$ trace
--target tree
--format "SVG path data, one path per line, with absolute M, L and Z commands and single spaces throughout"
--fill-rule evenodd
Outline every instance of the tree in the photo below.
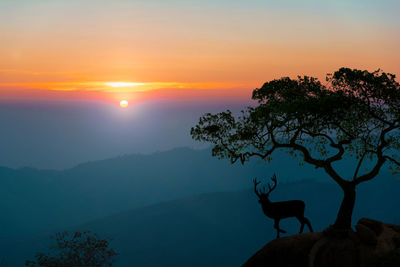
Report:
M 35 261 L 26 261 L 24 265 L 33 267 L 37 266 L 52 267 L 95 267 L 112 266 L 114 258 L 117 254 L 113 249 L 109 248 L 109 242 L 104 239 L 100 239 L 97 234 L 91 233 L 89 230 L 84 232 L 76 232 L 72 235 L 66 232 L 57 233 L 55 237 L 55 245 L 52 249 L 57 252 L 48 254 L 42 253 L 37 253 Z
M 285 150 L 294 156 L 301 156 L 304 162 L 323 169 L 343 190 L 344 196 L 335 222 L 332 226 L 349 230 L 356 197 L 356 186 L 377 176 L 384 164 L 388 163 L 390 168 L 395 171 L 400 165 L 399 157 L 400 139 L 399 131 L 400 125 L 400 85 L 395 79 L 395 75 L 378 70 L 373 72 L 345 68 L 341 68 L 333 74 L 328 74 L 326 86 L 315 78 L 304 76 L 296 79 L 284 78 L 267 82 L 260 88 L 253 90 L 252 99 L 258 101 L 258 105 L 243 110 L 240 116 L 235 117 L 229 110 L 216 114 L 206 114 L 201 117 L 197 125 L 191 129 L 192 139 L 213 143 L 212 155 L 221 158 L 228 158 L 232 163 L 239 162 L 244 163 L 253 157 L 259 157 L 268 163 L 277 150 Z M 333 165 L 347 157 L 354 159 L 354 172 L 345 176 L 340 175 Z M 365 166 L 367 161 L 373 168 L 360 171 L 361 166 Z

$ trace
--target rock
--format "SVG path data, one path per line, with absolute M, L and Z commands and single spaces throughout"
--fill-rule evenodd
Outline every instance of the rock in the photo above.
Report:
M 387 224 L 388 227 L 392 228 L 392 229 L 400 234 L 400 226 L 399 225 Z
M 308 266 L 312 267 L 327 266 L 331 266 L 350 267 L 359 266 L 358 248 L 358 244 L 353 239 L 349 238 L 341 238 L 323 237 L 315 243 L 309 254 L 309 264 Z
M 396 247 L 396 248 L 400 248 L 400 235 L 397 235 L 392 238 L 392 239 Z
M 391 225 L 386 224 L 382 224 L 383 228 L 382 232 L 381 233 L 378 237 L 378 242 L 375 248 L 375 249 L 374 253 L 378 255 L 383 255 L 388 253 L 394 250 L 398 247 L 398 243 L 395 241 L 400 238 L 400 234 L 391 227 Z
M 367 227 L 370 229 L 375 232 L 376 236 L 378 236 L 382 233 L 383 229 L 383 223 L 378 221 L 366 218 L 362 218 L 358 221 L 357 225 L 362 225 Z
M 274 240 L 269 243 L 246 262 L 243 266 L 246 267 L 269 267 L 273 266 L 286 267 L 308 267 L 308 254 L 315 242 L 321 239 L 322 233 L 306 233 L 282 238 Z
M 314 233 L 300 234 L 271 241 L 247 261 L 243 266 L 246 267 L 290 267 L 294 266 L 299 267 L 375 267 L 400 266 L 400 226 L 392 225 L 369 219 L 362 218 L 355 227 L 357 232 L 350 230 L 338 230 L 332 227 L 327 228 L 323 233 Z
M 357 231 L 357 234 L 361 240 L 361 242 L 362 242 L 368 245 L 375 246 L 377 243 L 377 237 L 374 231 L 362 224 L 358 223 L 355 227 Z

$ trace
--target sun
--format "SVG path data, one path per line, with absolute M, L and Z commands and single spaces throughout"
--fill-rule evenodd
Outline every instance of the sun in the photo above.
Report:
M 127 100 L 121 100 L 120 102 L 120 106 L 123 108 L 127 108 L 129 104 Z
M 106 86 L 115 87 L 133 87 L 142 85 L 146 85 L 143 83 L 126 82 L 108 82 L 104 84 L 108 85 Z

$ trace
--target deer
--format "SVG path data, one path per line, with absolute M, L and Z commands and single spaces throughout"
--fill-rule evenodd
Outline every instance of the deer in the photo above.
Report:
M 303 232 L 304 226 L 306 223 L 311 233 L 313 230 L 310 221 L 304 217 L 305 205 L 304 201 L 300 200 L 295 200 L 276 202 L 270 202 L 269 197 L 270 193 L 276 188 L 277 184 L 277 179 L 275 173 L 271 179 L 273 183 L 272 187 L 268 182 L 268 192 L 266 192 L 266 188 L 264 185 L 261 192 L 257 189 L 257 185 L 261 183 L 257 179 L 253 179 L 254 187 L 255 194 L 258 196 L 259 200 L 258 202 L 261 204 L 263 212 L 267 217 L 274 219 L 274 227 L 277 231 L 277 240 L 281 233 L 286 233 L 286 231 L 279 228 L 279 224 L 280 220 L 285 218 L 296 217 L 301 224 L 300 230 L 299 234 Z

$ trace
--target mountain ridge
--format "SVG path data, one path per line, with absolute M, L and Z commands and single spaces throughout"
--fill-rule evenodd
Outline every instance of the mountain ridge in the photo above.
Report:
M 252 189 L 224 192 L 204 193 L 142 207 L 117 213 L 76 226 L 72 226 L 58 230 L 79 231 L 90 230 L 104 237 L 112 238 L 111 246 L 121 253 L 115 266 L 122 267 L 135 265 L 140 266 L 210 266 L 236 266 L 242 264 L 268 241 L 274 239 L 276 234 L 273 225 L 273 221 L 265 216 Z M 280 183 L 271 196 L 272 201 L 296 199 L 302 199 L 306 204 L 305 215 L 310 219 L 315 231 L 321 231 L 334 221 L 341 200 L 340 189 L 335 184 L 312 180 L 305 180 L 286 183 Z M 400 201 L 400 197 L 397 193 L 400 188 L 400 184 L 392 177 L 382 177 L 382 179 L 360 186 L 353 221 L 355 222 L 361 217 L 369 217 L 392 223 L 400 223 L 400 218 L 391 212 Z M 8 254 L 17 258 L 24 254 L 24 259 L 32 258 L 36 252 L 44 252 L 49 246 L 49 237 L 51 231 L 32 240 L 25 240 L 13 245 L 9 244 L 1 246 L 0 251 L 11 250 Z M 300 226 L 297 220 L 292 218 L 281 221 L 280 227 L 288 231 L 284 236 L 297 234 Z M 378 186 L 382 190 L 375 190 Z

